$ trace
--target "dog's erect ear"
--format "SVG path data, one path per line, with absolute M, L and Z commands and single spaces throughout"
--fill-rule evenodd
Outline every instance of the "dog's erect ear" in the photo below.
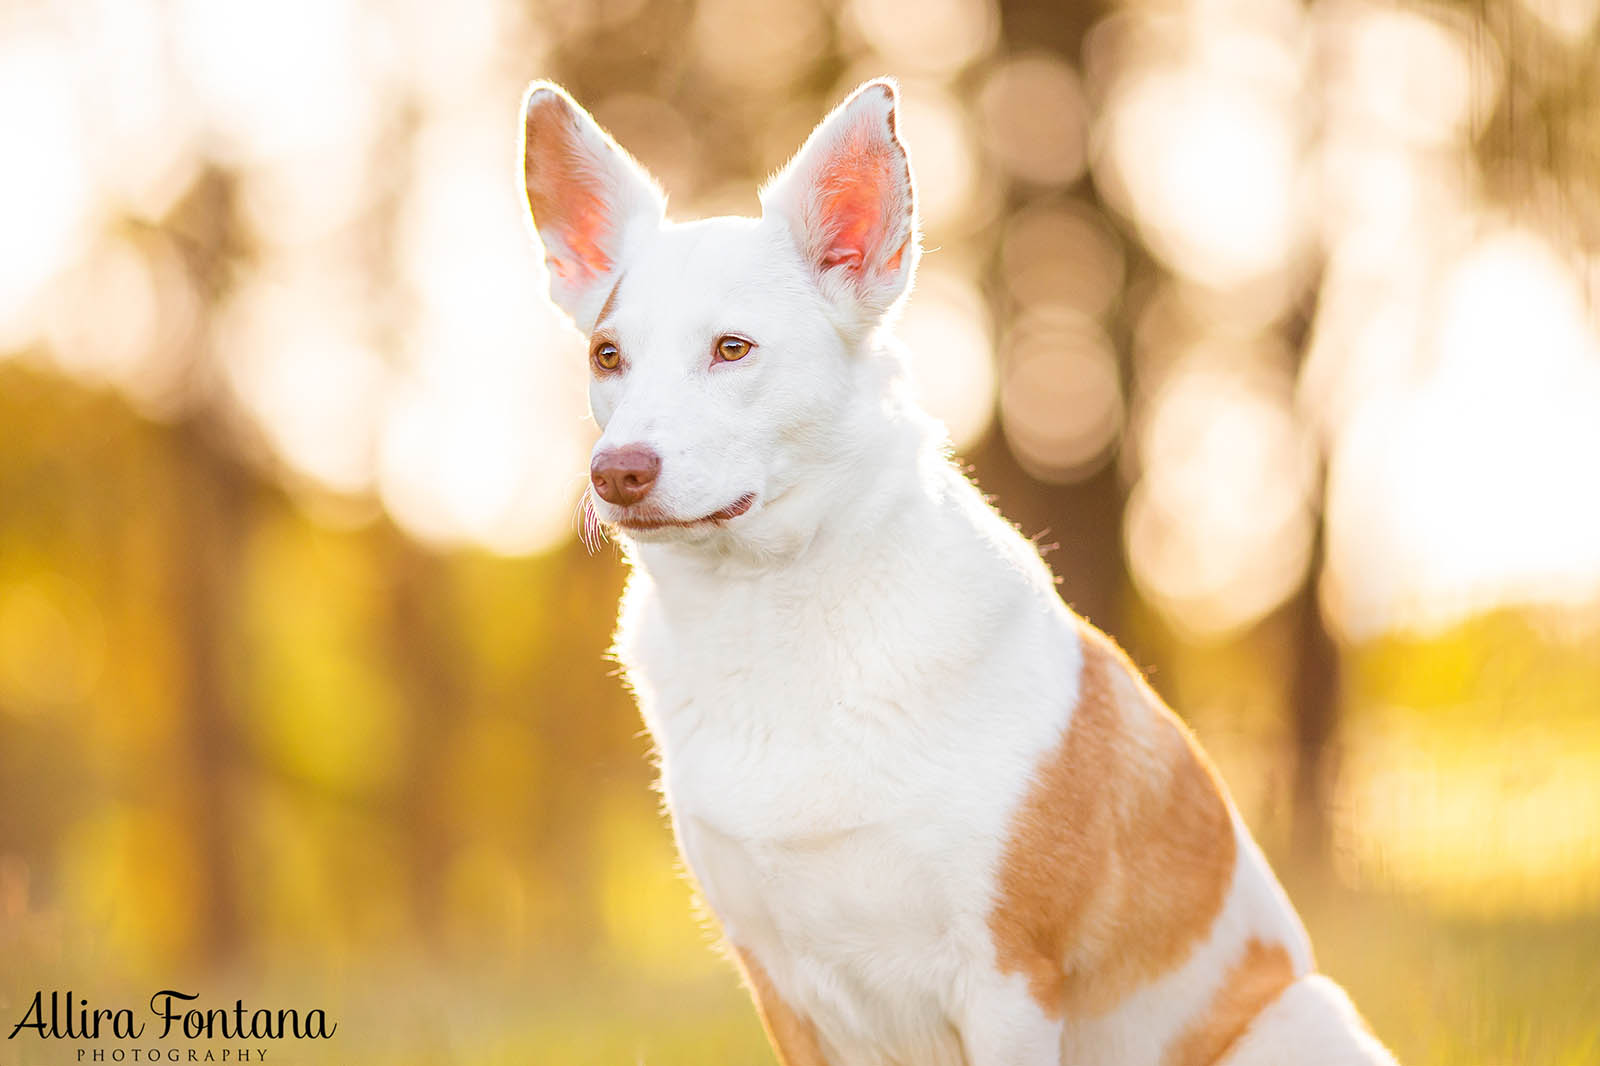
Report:
M 815 272 L 825 295 L 871 321 L 883 316 L 909 288 L 919 251 L 915 190 L 907 153 L 896 132 L 897 90 L 892 82 L 881 78 L 862 85 L 817 126 L 793 160 L 763 188 L 761 198 L 764 214 L 780 216 L 787 224 L 804 258 Z
M 664 216 L 664 197 L 650 176 L 560 86 L 541 81 L 531 84 L 524 97 L 523 165 L 528 202 L 536 230 L 544 247 L 552 298 L 586 334 L 590 331 L 617 277 L 626 244 L 635 228 L 658 226 Z

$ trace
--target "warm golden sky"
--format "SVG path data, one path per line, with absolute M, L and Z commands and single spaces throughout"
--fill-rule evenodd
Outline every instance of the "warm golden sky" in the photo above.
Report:
M 832 95 L 868 73 L 895 72 L 905 84 L 903 129 L 919 171 L 930 254 L 899 332 L 911 347 L 922 392 L 962 449 L 999 419 L 1018 458 L 1043 480 L 1069 480 L 1104 462 L 1120 434 L 1132 491 L 1125 536 L 1140 589 L 1190 632 L 1223 634 L 1260 619 L 1296 587 L 1308 561 L 1322 463 L 1328 469 L 1326 606 L 1348 634 L 1437 624 L 1504 602 L 1589 603 L 1600 590 L 1600 427 L 1599 255 L 1570 245 L 1555 213 L 1492 202 L 1471 147 L 1504 87 L 1494 39 L 1445 10 L 1343 0 L 1193 0 L 1117 11 L 1094 30 L 1079 67 L 1047 53 L 997 54 L 997 13 L 986 0 L 850 0 L 835 11 L 800 0 L 706 0 L 684 45 L 735 108 L 771 111 L 770 164 L 780 163 L 828 101 L 794 96 L 793 85 L 832 19 L 853 60 Z M 241 168 L 241 204 L 259 247 L 209 328 L 227 403 L 259 429 L 289 482 L 377 500 L 418 537 L 521 554 L 569 538 L 592 430 L 584 413 L 582 343 L 549 306 L 515 171 L 516 100 L 526 79 L 549 72 L 560 35 L 630 15 L 638 3 L 564 6 L 542 21 L 514 3 L 392 5 L 371 0 L 296 0 L 268 5 L 107 0 L 37 7 L 0 16 L 0 120 L 11 160 L 0 176 L 0 353 L 42 345 L 66 374 L 119 388 L 157 418 L 173 406 L 171 352 L 197 313 L 171 262 L 129 237 L 127 219 L 159 220 L 207 156 Z M 752 209 L 759 173 L 729 173 L 670 98 L 630 88 L 588 102 L 667 184 L 677 214 Z M 1137 240 L 1170 270 L 1130 339 L 1136 394 L 1125 397 L 1104 315 L 1123 294 L 1125 247 Z M 1594 28 L 1597 0 L 1527 0 L 1525 13 L 1557 49 Z M 1122 218 L 1112 221 L 1076 197 L 1007 213 L 1002 186 L 1068 190 L 1090 178 Z M 1283 327 L 1308 284 L 1320 288 L 1303 369 Z M 361 221 L 393 212 L 393 245 L 379 257 L 361 243 Z M 1008 298 L 999 313 L 979 286 L 993 263 Z M 401 121 L 419 126 L 400 161 L 389 146 Z

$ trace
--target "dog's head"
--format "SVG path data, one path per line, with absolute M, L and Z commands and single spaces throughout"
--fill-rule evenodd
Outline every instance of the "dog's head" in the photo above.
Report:
M 761 192 L 762 217 L 666 222 L 660 188 L 562 88 L 536 82 L 525 96 L 523 154 L 528 205 L 545 253 L 551 297 L 589 338 L 590 402 L 603 434 L 592 452 L 590 505 L 599 521 L 638 538 L 724 546 L 731 540 L 778 543 L 778 526 L 794 535 L 799 515 L 782 501 L 826 492 L 829 478 L 844 478 L 870 446 L 870 414 L 881 411 L 893 370 L 868 341 L 909 290 L 919 252 L 915 192 L 907 155 L 895 131 L 897 92 L 888 80 L 863 84 L 818 126 L 795 157 Z

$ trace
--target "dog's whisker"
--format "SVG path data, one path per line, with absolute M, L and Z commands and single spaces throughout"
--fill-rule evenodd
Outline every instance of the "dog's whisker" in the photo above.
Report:
M 594 507 L 591 495 L 587 491 L 581 496 L 578 506 L 579 537 L 589 554 L 595 554 L 607 541 L 606 531 Z

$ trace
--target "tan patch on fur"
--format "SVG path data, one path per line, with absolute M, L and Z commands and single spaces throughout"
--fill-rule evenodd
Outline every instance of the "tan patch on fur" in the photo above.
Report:
M 751 990 L 766 1033 L 782 1066 L 830 1066 L 821 1049 L 813 1023 L 793 1010 L 777 993 L 765 971 L 750 953 L 735 947 L 734 952 Z
M 1033 786 L 1017 812 L 1000 870 L 997 898 L 988 922 L 1002 972 L 1025 974 L 1034 997 L 1050 1016 L 1102 1014 L 1137 986 L 1181 963 L 1212 925 L 1231 883 L 1238 847 L 1222 785 L 1186 727 L 1169 711 L 1111 640 L 1084 622 L 1081 627 L 1084 658 L 1078 705 L 1061 745 L 1035 769 Z
M 1252 939 L 1247 944 L 1244 955 L 1228 972 L 1205 1014 L 1184 1032 L 1165 1057 L 1164 1066 L 1211 1066 L 1219 1061 L 1243 1034 L 1251 1022 L 1296 979 L 1292 961 L 1285 947 Z
M 596 326 L 597 330 L 607 321 L 616 303 L 622 277 L 620 272 L 602 307 L 596 320 Z

